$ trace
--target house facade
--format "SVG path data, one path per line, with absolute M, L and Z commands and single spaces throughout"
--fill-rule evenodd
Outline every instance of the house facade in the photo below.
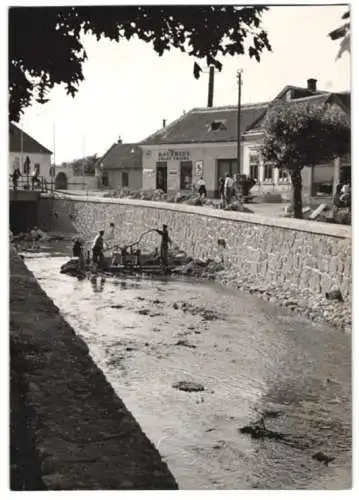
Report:
M 143 153 L 143 189 L 161 188 L 165 191 L 184 191 L 192 189 L 202 175 L 205 180 L 209 197 L 218 196 L 218 179 L 228 173 L 232 175 L 238 172 L 237 165 L 237 106 L 211 108 L 195 108 L 140 143 Z M 239 171 L 256 180 L 256 184 L 252 191 L 257 193 L 276 192 L 288 192 L 291 188 L 291 182 L 287 173 L 279 170 L 274 166 L 263 162 L 260 152 L 264 132 L 263 124 L 269 105 L 280 101 L 326 103 L 336 106 L 340 112 L 349 113 L 350 100 L 349 93 L 334 94 L 316 90 L 316 80 L 309 79 L 305 88 L 290 86 L 284 88 L 273 101 L 255 104 L 246 104 L 241 106 L 240 126 L 241 130 L 240 165 Z M 314 168 L 305 167 L 302 172 L 303 184 L 303 192 L 309 195 L 316 194 L 315 190 L 320 190 L 322 185 L 331 185 L 331 192 L 340 178 L 341 161 L 337 160 L 327 165 L 320 165 Z M 345 160 L 346 168 L 350 165 L 350 157 Z
M 142 151 L 138 144 L 130 143 L 125 145 L 120 139 L 117 143 L 113 144 L 98 162 L 99 166 L 101 182 L 103 188 L 117 189 L 126 188 L 133 190 L 141 189 L 143 177 L 142 168 Z
M 18 167 L 22 175 L 27 175 L 27 165 L 29 163 L 30 173 L 35 169 L 39 172 L 39 176 L 44 178 L 49 182 L 51 179 L 51 158 L 52 152 L 37 141 L 14 124 L 10 122 L 9 135 L 9 173 L 13 172 L 16 167 Z

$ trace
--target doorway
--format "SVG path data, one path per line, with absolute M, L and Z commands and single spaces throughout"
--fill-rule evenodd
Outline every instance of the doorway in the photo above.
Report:
M 156 189 L 160 189 L 165 192 L 167 192 L 167 162 L 157 162 L 156 165 Z
M 219 179 L 221 178 L 225 179 L 225 177 L 227 173 L 233 178 L 234 175 L 237 171 L 237 159 L 220 159 L 218 160 L 217 161 L 217 169 L 216 184 L 215 188 L 216 196 L 220 195 L 219 194 L 218 189 L 219 183 Z

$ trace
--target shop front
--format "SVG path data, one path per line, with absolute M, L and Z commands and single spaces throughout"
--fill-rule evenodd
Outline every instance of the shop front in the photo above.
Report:
M 166 192 L 188 192 L 194 189 L 201 177 L 205 180 L 208 194 L 211 198 L 216 195 L 218 187 L 218 180 L 220 176 L 224 176 L 227 172 L 233 175 L 236 171 L 237 162 L 236 157 L 237 147 L 235 143 L 228 143 L 224 144 L 198 144 L 170 145 L 142 146 L 143 152 L 143 189 L 161 189 Z

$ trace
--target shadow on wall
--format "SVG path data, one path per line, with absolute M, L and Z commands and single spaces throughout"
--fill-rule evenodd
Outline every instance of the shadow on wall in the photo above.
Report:
M 20 232 L 25 232 L 29 230 L 33 227 L 37 225 L 38 221 L 38 201 L 11 201 L 10 203 L 9 218 L 10 228 L 13 233 L 16 234 Z
M 38 208 L 38 224 L 41 229 L 47 231 L 62 232 L 60 233 L 71 234 L 78 233 L 74 225 L 73 204 L 67 202 L 62 200 L 58 203 L 54 203 L 54 200 L 50 198 L 44 198 L 39 201 Z

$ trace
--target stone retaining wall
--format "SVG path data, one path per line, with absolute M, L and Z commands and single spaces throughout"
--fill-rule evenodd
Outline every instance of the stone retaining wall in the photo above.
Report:
M 41 224 L 55 231 L 56 221 L 70 221 L 74 228 L 90 241 L 101 228 L 108 229 L 110 221 L 116 224 L 116 239 L 121 243 L 133 242 L 145 231 L 155 227 L 160 228 L 165 222 L 169 227 L 170 235 L 174 242 L 191 256 L 197 258 L 223 256 L 228 268 L 239 275 L 242 279 L 255 280 L 263 285 L 279 286 L 284 289 L 299 289 L 314 295 L 320 295 L 331 289 L 340 289 L 344 297 L 348 299 L 351 295 L 351 228 L 347 226 L 282 218 L 268 218 L 252 214 L 225 211 L 204 207 L 196 207 L 166 203 L 134 200 L 93 198 L 85 200 L 79 196 L 69 199 L 56 199 L 51 202 L 57 218 L 51 217 L 45 206 L 50 201 L 40 200 Z M 156 233 L 150 233 L 142 240 L 145 248 L 152 249 L 160 244 L 159 237 Z M 218 244 L 218 238 L 223 238 L 227 244 L 224 251 Z
M 10 249 L 10 328 L 11 368 L 11 484 L 13 489 L 81 490 L 154 489 L 177 489 L 176 482 L 157 451 L 141 430 L 138 424 L 115 393 L 103 374 L 92 361 L 86 345 L 61 316 L 58 309 L 42 290 L 21 259 Z

